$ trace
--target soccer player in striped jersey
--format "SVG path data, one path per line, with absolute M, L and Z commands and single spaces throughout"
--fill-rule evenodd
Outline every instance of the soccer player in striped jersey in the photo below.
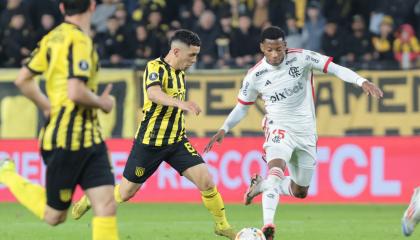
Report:
M 116 206 L 113 196 L 114 178 L 105 143 L 101 134 L 97 111 L 99 109 L 107 113 L 113 109 L 114 101 L 110 93 L 112 86 L 108 86 L 100 96 L 97 95 L 98 83 L 96 77 L 98 69 L 98 57 L 89 34 L 90 30 L 90 20 L 95 8 L 95 0 L 61 0 L 60 7 L 65 16 L 65 22 L 61 24 L 44 36 L 26 64 L 20 71 L 15 83 L 22 93 L 36 104 L 43 112 L 48 120 L 39 137 L 40 141 L 41 154 L 47 167 L 46 174 L 46 188 L 31 183 L 16 173 L 14 163 L 10 160 L 0 160 L 0 183 L 5 184 L 21 204 L 30 210 L 39 218 L 51 225 L 57 225 L 65 221 L 75 188 L 78 183 L 92 203 L 94 210 L 94 216 L 92 222 L 92 235 L 94 240 L 119 240 L 116 219 Z M 47 96 L 42 93 L 33 77 L 38 74 L 43 74 L 46 80 L 46 88 Z
M 233 240 L 236 234 L 226 219 L 223 200 L 214 183 L 207 166 L 200 155 L 186 137 L 184 111 L 196 115 L 202 111 L 197 104 L 191 101 L 186 101 L 186 90 L 185 70 L 195 63 L 200 50 L 201 41 L 195 33 L 187 30 L 177 30 L 170 41 L 170 51 L 166 56 L 148 62 L 143 77 L 143 90 L 144 102 L 143 111 L 144 115 L 136 134 L 135 140 L 125 167 L 121 184 L 117 185 L 115 189 L 115 198 L 117 202 L 123 202 L 132 198 L 142 185 L 158 168 L 160 164 L 164 161 L 177 170 L 180 175 L 184 176 L 197 186 L 201 193 L 203 203 L 212 215 L 215 223 L 215 233 Z M 78 220 L 89 208 L 90 204 L 85 196 L 80 201 L 76 203 L 72 211 L 73 217 Z
M 311 179 L 316 165 L 316 150 L 317 140 L 313 82 L 313 69 L 327 73 L 331 73 L 343 80 L 358 85 L 368 94 L 378 98 L 382 97 L 382 91 L 373 84 L 349 69 L 340 66 L 332 62 L 332 58 L 315 52 L 302 49 L 292 49 L 286 47 L 285 34 L 279 27 L 267 27 L 262 33 L 260 47 L 264 55 L 263 59 L 252 68 L 248 72 L 244 79 L 238 98 L 238 103 L 229 115 L 221 128 L 213 137 L 205 148 L 205 152 L 209 151 L 217 140 L 220 144 L 226 133 L 244 118 L 249 108 L 260 94 L 265 104 L 266 115 L 263 122 L 263 128 L 266 138 L 263 146 L 270 173 L 265 180 L 258 176 L 253 177 L 249 188 L 245 196 L 245 204 L 250 204 L 253 198 L 262 193 L 263 217 L 264 225 L 262 229 L 267 240 L 273 240 L 275 231 L 274 218 L 280 195 L 285 195 L 300 198 L 306 198 Z M 291 176 L 284 176 L 286 165 L 289 170 Z

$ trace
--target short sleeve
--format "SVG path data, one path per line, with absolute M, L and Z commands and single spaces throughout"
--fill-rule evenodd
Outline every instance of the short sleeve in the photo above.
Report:
M 256 100 L 258 95 L 258 91 L 255 88 L 252 76 L 254 76 L 251 74 L 249 74 L 244 78 L 243 83 L 238 95 L 238 102 L 245 105 L 249 105 L 253 104 Z
M 68 67 L 69 65 L 68 74 L 68 78 L 76 78 L 86 82 L 88 81 L 91 75 L 92 71 L 92 67 L 97 67 L 92 65 L 92 43 L 86 40 L 75 40 L 69 45 L 68 54 Z
M 152 62 L 148 62 L 143 78 L 144 76 L 145 86 L 147 90 L 149 87 L 157 85 L 162 86 L 163 79 L 164 75 L 164 68 L 160 65 L 156 63 Z
M 47 58 L 48 50 L 42 43 L 42 42 L 43 41 L 39 42 L 37 46 L 32 52 L 30 56 L 25 65 L 32 72 L 36 74 L 41 74 L 48 69 L 48 62 Z
M 326 73 L 327 73 L 328 65 L 332 62 L 333 58 L 328 56 L 323 55 L 312 51 L 306 50 L 303 51 L 304 59 L 303 61 L 312 68 L 323 72 Z

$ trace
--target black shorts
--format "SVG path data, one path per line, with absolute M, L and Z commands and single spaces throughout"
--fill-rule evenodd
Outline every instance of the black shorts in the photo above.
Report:
M 132 148 L 124 169 L 123 176 L 128 180 L 135 183 L 144 183 L 157 169 L 162 162 L 165 161 L 181 175 L 188 168 L 195 166 L 204 162 L 202 158 L 199 154 L 186 138 L 177 143 L 166 146 L 158 147 L 146 145 L 134 141 Z
M 92 147 L 74 151 L 60 149 L 56 149 L 49 151 L 42 150 L 41 152 L 44 162 L 47 166 L 46 177 L 47 205 L 58 210 L 65 210 L 69 208 L 74 190 L 77 184 L 81 186 L 83 190 L 104 185 L 114 185 L 114 177 L 105 142 Z

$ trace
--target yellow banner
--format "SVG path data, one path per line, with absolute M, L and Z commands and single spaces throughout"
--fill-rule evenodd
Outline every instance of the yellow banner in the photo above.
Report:
M 384 98 L 379 101 L 364 94 L 361 88 L 344 82 L 331 75 L 319 74 L 315 76 L 315 83 L 318 135 L 323 136 L 368 135 L 409 135 L 420 134 L 420 95 L 420 70 L 414 71 L 364 71 L 359 73 L 379 86 L 384 92 Z M 237 96 L 245 71 L 238 72 L 211 72 L 200 74 L 187 74 L 187 97 L 197 103 L 204 110 L 200 116 L 186 116 L 187 130 L 191 136 L 210 136 L 220 128 L 229 113 L 237 102 Z M 232 130 L 233 136 L 241 136 L 261 134 L 261 122 L 264 112 L 264 104 L 260 99 L 250 110 L 246 118 Z
M 99 90 L 100 94 L 108 83 L 113 83 L 113 89 L 111 93 L 115 98 L 116 102 L 115 107 L 110 114 L 103 114 L 101 111 L 99 115 L 104 137 L 129 138 L 133 138 L 136 127 L 136 112 L 138 108 L 137 104 L 138 102 L 136 89 L 137 83 L 132 70 L 116 70 L 104 69 L 99 72 L 100 85 Z M 0 76 L 0 138 L 35 138 L 43 124 L 44 119 L 41 114 L 33 103 L 20 94 L 19 90 L 13 84 L 18 72 L 17 70 L 2 69 Z M 41 89 L 44 89 L 44 81 L 40 80 Z

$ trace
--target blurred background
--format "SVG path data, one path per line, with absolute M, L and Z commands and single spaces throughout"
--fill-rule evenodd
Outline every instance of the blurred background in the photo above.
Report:
M 116 108 L 108 115 L 101 114 L 101 124 L 108 141 L 117 181 L 121 180 L 121 174 L 138 124 L 142 117 L 142 72 L 147 61 L 165 54 L 168 50 L 167 42 L 176 29 L 185 28 L 195 31 L 201 37 L 202 45 L 199 61 L 187 72 L 188 98 L 198 103 L 204 111 L 200 116 L 187 116 L 187 130 L 197 150 L 201 152 L 210 137 L 219 129 L 227 115 L 235 105 L 237 94 L 247 70 L 262 58 L 259 48 L 259 34 L 266 26 L 277 25 L 286 30 L 288 47 L 309 49 L 334 57 L 334 62 L 349 67 L 376 84 L 384 91 L 384 98 L 378 101 L 363 94 L 360 88 L 345 83 L 332 76 L 319 73 L 315 77 L 316 106 L 319 138 L 317 171 L 310 189 L 310 198 L 317 202 L 345 202 L 404 203 L 408 201 L 414 186 L 419 185 L 420 127 L 420 0 L 192 0 L 97 0 L 97 7 L 92 19 L 92 35 L 101 59 L 100 92 L 108 82 L 114 84 L 113 94 L 116 99 Z M 0 0 L 0 157 L 14 157 L 21 175 L 42 184 L 44 167 L 37 151 L 37 135 L 44 122 L 43 116 L 33 104 L 19 93 L 13 82 L 22 63 L 43 36 L 63 20 L 58 8 L 58 0 Z M 252 173 L 266 174 L 266 164 L 261 160 L 263 137 L 261 122 L 264 113 L 264 104 L 260 100 L 251 108 L 247 117 L 234 129 L 225 143 L 204 156 L 219 187 L 228 202 L 239 203 Z M 145 188 L 146 193 L 135 201 L 198 201 L 190 183 L 181 178 L 166 165 L 162 166 Z M 0 186 L 0 200 L 14 201 L 11 195 Z M 41 75 L 38 80 L 43 89 L 45 85 Z

